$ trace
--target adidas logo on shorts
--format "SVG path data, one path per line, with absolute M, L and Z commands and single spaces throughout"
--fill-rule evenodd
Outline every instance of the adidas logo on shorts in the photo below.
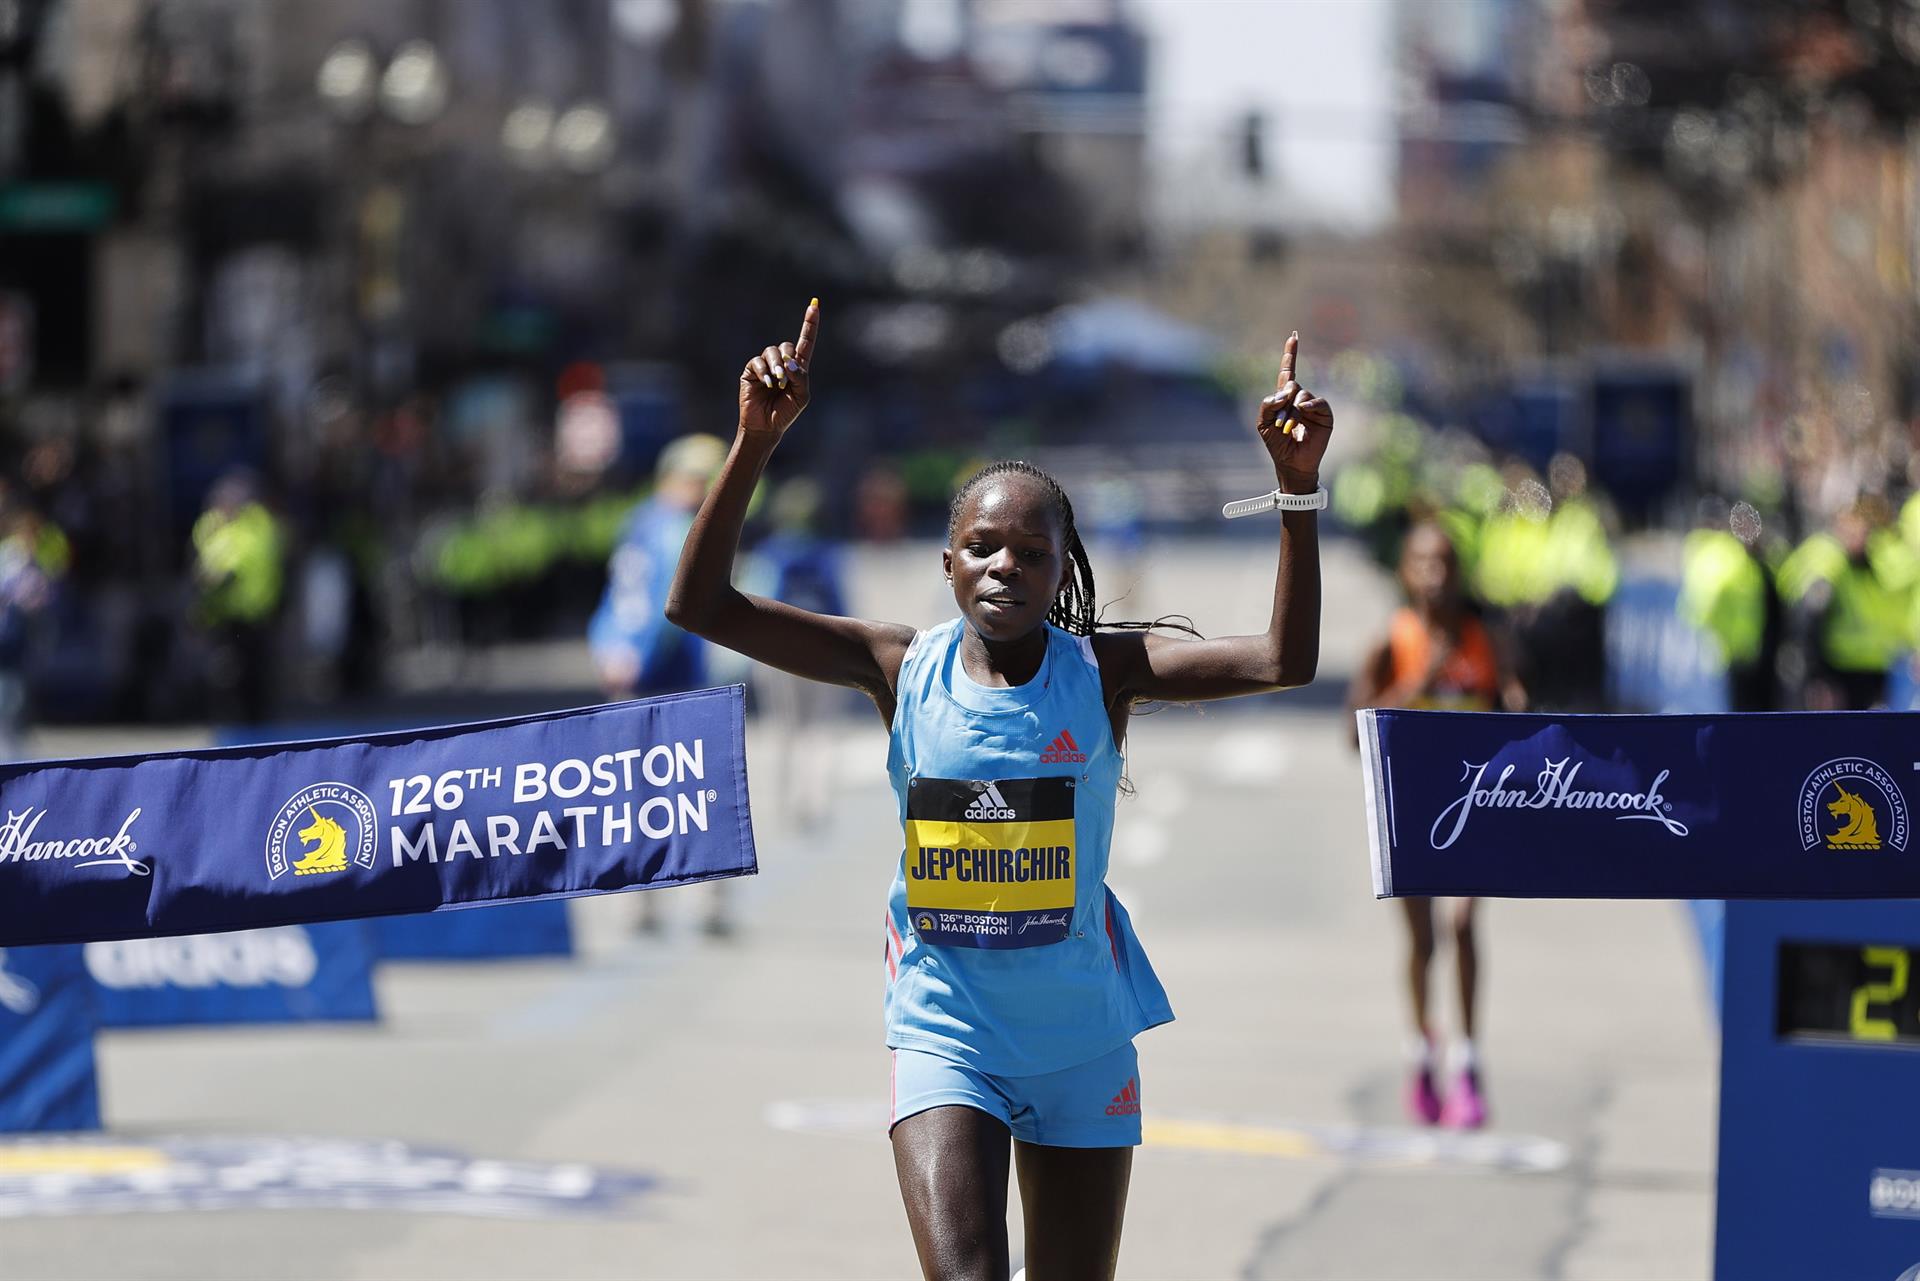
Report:
M 1040 763 L 1085 763 L 1087 758 L 1084 752 L 1080 751 L 1070 732 L 1063 730 L 1047 747 L 1039 756 Z
M 996 783 L 988 782 L 983 792 L 963 810 L 963 819 L 991 821 L 1016 819 L 1017 815 L 1013 808 L 1009 806 L 1000 793 Z
M 1108 1116 L 1135 1115 L 1140 1113 L 1140 1096 L 1136 1078 L 1130 1078 L 1120 1093 L 1115 1096 L 1105 1110 Z

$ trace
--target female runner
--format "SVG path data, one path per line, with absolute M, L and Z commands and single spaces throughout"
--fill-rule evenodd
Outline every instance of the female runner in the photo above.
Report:
M 1400 551 L 1399 580 L 1407 603 L 1393 615 L 1387 636 L 1371 651 L 1357 672 L 1349 693 L 1349 710 L 1365 707 L 1400 707 L 1464 710 L 1525 710 L 1527 695 L 1467 598 L 1454 544 L 1439 523 L 1425 519 L 1408 531 Z M 1409 940 L 1406 980 L 1415 1037 L 1406 1108 L 1422 1124 L 1476 1129 L 1488 1119 L 1485 1089 L 1474 1043 L 1480 958 L 1475 921 L 1477 899 L 1456 899 L 1449 922 L 1454 949 L 1461 1025 L 1452 1056 L 1452 1078 L 1443 1097 L 1437 1085 L 1438 1040 L 1430 1013 L 1428 974 L 1436 952 L 1432 899 L 1422 897 L 1401 898 Z
M 889 769 L 906 835 L 886 914 L 886 1031 L 894 1062 L 891 1144 L 918 1257 L 927 1278 L 1006 1278 L 1010 1264 L 1005 1224 L 1010 1146 L 1022 1189 L 1028 1270 L 1037 1280 L 1114 1275 L 1133 1147 L 1140 1142 L 1140 1085 L 1133 1036 L 1172 1017 L 1166 997 L 1104 876 L 1130 707 L 1141 700 L 1192 701 L 1274 691 L 1310 682 L 1317 662 L 1321 592 L 1314 511 L 1284 514 L 1271 621 L 1262 635 L 1200 639 L 1097 627 L 1092 574 L 1067 497 L 1049 476 L 1024 462 L 993 463 L 968 481 L 954 498 L 942 564 L 961 616 L 932 629 L 816 614 L 735 591 L 729 581 L 749 497 L 777 443 L 807 406 L 821 310 L 814 299 L 795 342 L 766 347 L 740 376 L 738 430 L 722 472 L 691 526 L 666 610 L 673 623 L 790 674 L 864 690 L 890 728 Z M 1287 341 L 1275 393 L 1262 402 L 1257 428 L 1287 495 L 1314 495 L 1334 416 L 1328 404 L 1293 382 L 1298 334 Z

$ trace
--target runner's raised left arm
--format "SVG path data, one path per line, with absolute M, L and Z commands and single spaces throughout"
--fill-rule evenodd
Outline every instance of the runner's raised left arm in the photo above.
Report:
M 1112 700 L 1198 701 L 1274 691 L 1309 684 L 1317 671 L 1321 606 L 1317 512 L 1283 512 L 1272 610 L 1266 632 L 1252 635 L 1194 639 L 1142 632 L 1102 633 L 1095 637 Z M 1274 393 L 1262 401 L 1256 428 L 1273 464 L 1279 489 L 1289 494 L 1312 494 L 1318 489 L 1320 468 L 1333 428 L 1333 411 L 1328 402 L 1299 386 L 1294 377 L 1299 341 L 1297 332 L 1287 340 Z

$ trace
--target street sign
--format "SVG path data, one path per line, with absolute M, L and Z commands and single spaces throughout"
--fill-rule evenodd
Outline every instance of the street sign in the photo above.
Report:
M 1594 370 L 1589 414 L 1593 479 L 1623 510 L 1646 518 L 1681 485 L 1689 470 L 1693 429 L 1691 377 L 1684 369 L 1662 365 L 1608 366 Z
M 104 182 L 27 182 L 0 186 L 0 232 L 54 232 L 65 233 L 95 231 L 108 225 L 114 217 L 117 203 L 113 189 Z

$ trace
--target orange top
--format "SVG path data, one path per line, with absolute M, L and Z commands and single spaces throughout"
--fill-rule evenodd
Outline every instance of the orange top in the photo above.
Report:
M 1500 686 L 1498 666 L 1489 635 L 1478 620 L 1469 616 L 1462 619 L 1458 643 L 1442 668 L 1431 692 L 1411 702 L 1412 707 L 1457 710 L 1493 710 L 1498 704 Z M 1412 608 L 1403 608 L 1395 613 L 1390 626 L 1389 639 L 1393 684 L 1399 685 L 1424 675 L 1430 660 L 1430 640 L 1427 626 Z

